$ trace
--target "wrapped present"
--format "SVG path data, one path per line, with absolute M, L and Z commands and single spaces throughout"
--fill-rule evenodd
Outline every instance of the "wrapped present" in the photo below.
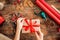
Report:
M 27 19 L 24 19 L 22 31 L 22 33 L 30 33 L 35 32 L 40 30 L 40 20 L 38 19 L 29 19 L 31 20 Z

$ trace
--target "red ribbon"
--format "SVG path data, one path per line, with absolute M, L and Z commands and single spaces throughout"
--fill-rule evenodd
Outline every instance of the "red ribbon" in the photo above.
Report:
M 29 28 L 30 30 L 30 32 L 35 32 L 35 29 L 32 27 L 39 27 L 41 25 L 37 25 L 36 22 L 33 24 L 32 25 L 32 20 L 30 18 L 29 24 L 26 18 L 24 21 L 29 25 L 27 26 L 23 25 L 23 26 L 26 32 Z

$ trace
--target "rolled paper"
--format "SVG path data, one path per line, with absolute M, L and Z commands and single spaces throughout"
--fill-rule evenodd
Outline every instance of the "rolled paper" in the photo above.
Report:
M 53 5 L 50 6 L 53 8 L 60 14 L 60 11 Z
M 37 0 L 39 1 L 49 10 L 53 13 L 51 14 L 53 14 L 58 18 L 60 19 L 60 14 L 55 10 L 47 3 L 43 0 Z
M 36 0 L 36 4 L 44 11 L 56 22 L 60 25 L 60 21 L 53 13 L 49 11 L 50 10 L 46 8 L 42 3 L 37 0 Z
M 4 35 L 0 33 L 0 40 L 13 40 Z
M 0 16 L 0 23 L 1 25 L 4 21 L 4 18 Z

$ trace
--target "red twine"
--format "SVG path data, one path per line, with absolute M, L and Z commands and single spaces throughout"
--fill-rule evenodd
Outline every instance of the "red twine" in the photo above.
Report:
M 36 24 L 37 21 L 36 20 L 34 24 L 32 24 L 32 20 L 30 19 L 29 23 L 26 18 L 24 21 L 29 25 L 27 26 L 23 25 L 25 26 L 23 26 L 26 32 L 29 28 L 30 30 L 30 32 L 35 32 L 35 29 L 32 27 L 37 27 L 41 26 Z

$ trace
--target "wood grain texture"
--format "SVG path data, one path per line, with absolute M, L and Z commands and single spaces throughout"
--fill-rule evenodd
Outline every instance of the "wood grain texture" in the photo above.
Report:
M 38 16 L 34 14 L 34 12 L 39 13 L 41 11 L 43 11 L 37 7 L 33 2 L 30 1 L 32 0 L 22 0 L 20 4 L 18 4 L 16 0 L 13 0 L 11 4 L 6 4 L 5 8 L 1 11 L 0 12 L 5 19 L 5 21 L 0 27 L 0 33 L 4 34 L 9 37 L 9 38 L 14 39 L 15 34 L 16 30 L 16 20 L 12 21 L 11 19 L 14 17 L 18 17 L 16 18 L 20 17 L 21 13 L 23 18 L 24 17 L 28 19 L 32 19 L 30 18 L 35 19 L 37 18 L 40 19 L 41 23 L 41 26 L 40 24 L 41 28 L 41 29 L 44 35 L 44 40 L 60 40 L 60 35 L 58 31 L 57 32 L 57 28 L 59 28 L 60 26 L 53 21 L 52 19 L 47 16 L 47 19 L 45 21 L 42 17 L 41 19 L 41 16 Z M 35 34 L 34 33 L 26 34 L 22 34 L 21 32 L 21 40 L 36 40 Z M 46 0 L 48 4 L 50 4 L 51 6 L 51 4 L 55 6 L 56 8 L 60 9 L 60 3 L 59 3 L 55 0 Z M 16 1 L 17 4 L 15 5 L 12 4 Z M 5 0 L 1 0 L 3 1 Z

